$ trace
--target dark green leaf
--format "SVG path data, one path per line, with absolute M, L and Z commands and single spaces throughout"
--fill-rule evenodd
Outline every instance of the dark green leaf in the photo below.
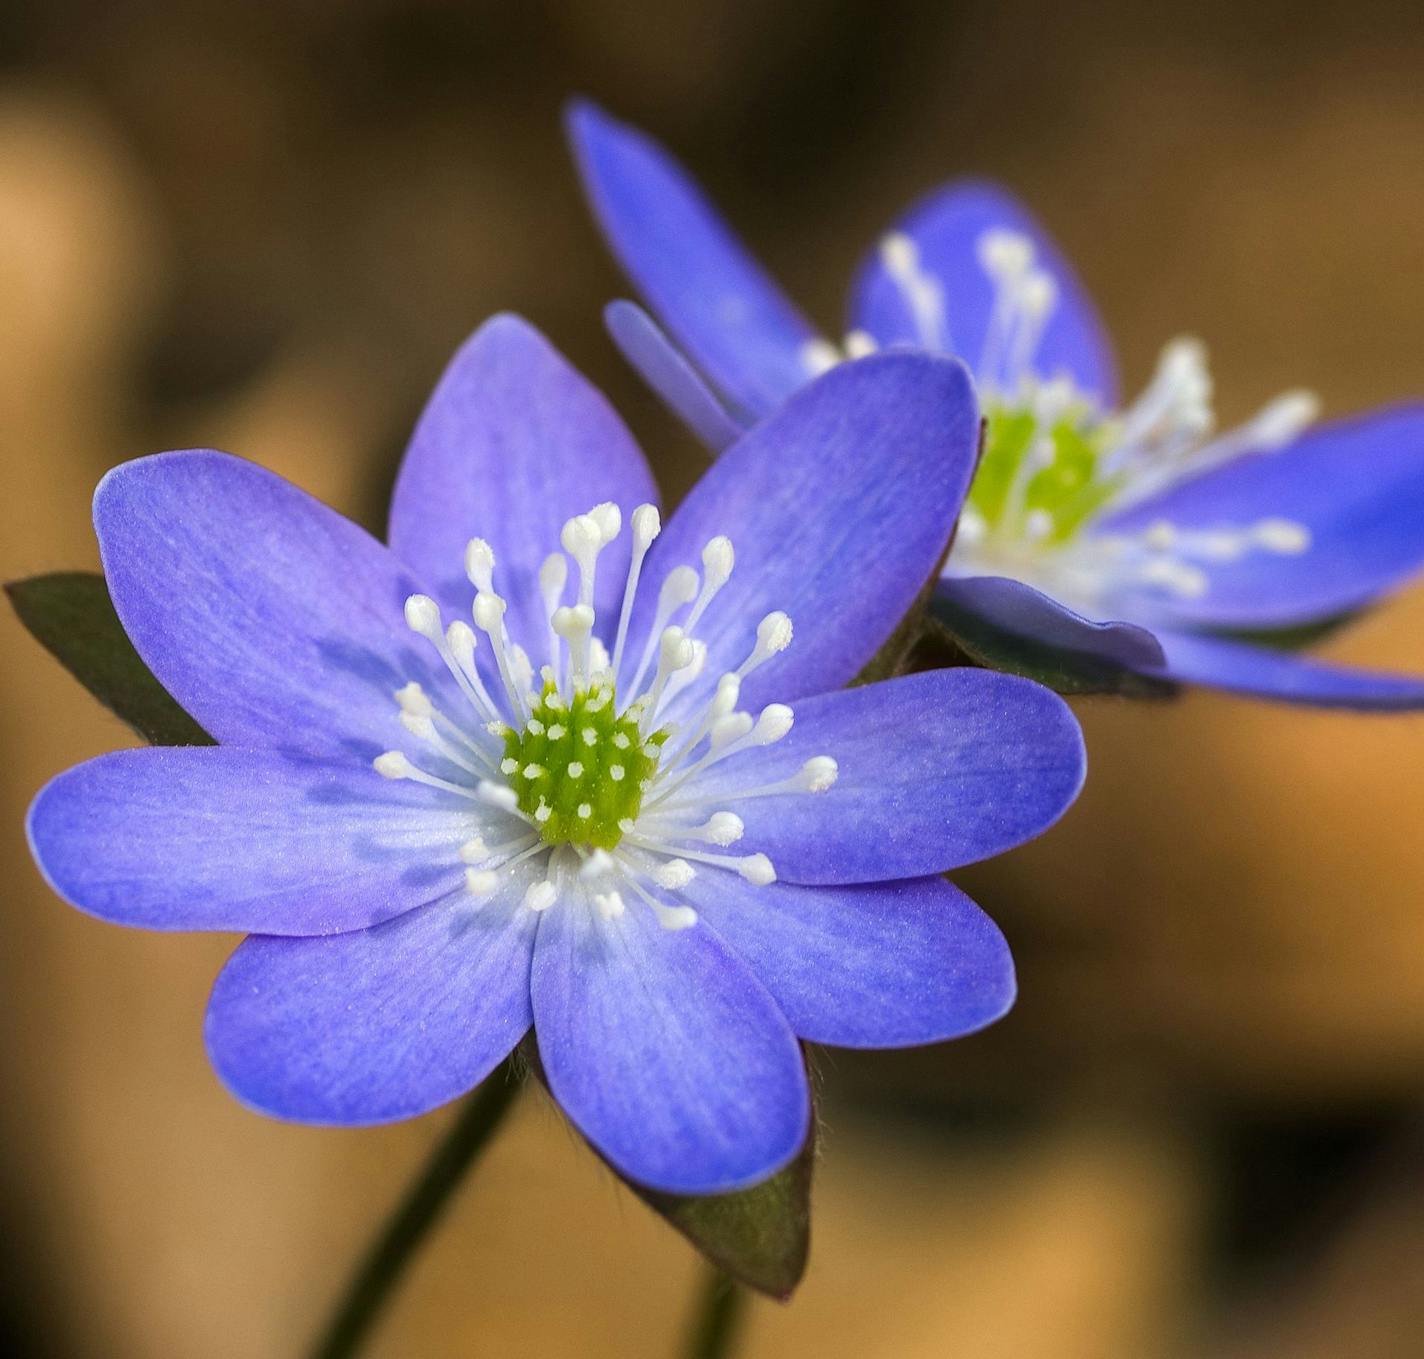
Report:
M 89 572 L 60 572 L 9 583 L 4 587 L 23 625 L 88 691 L 150 743 L 162 745 L 202 745 L 214 742 L 164 689 L 133 648 L 117 616 L 102 575 Z
M 1142 698 L 1161 698 L 1175 695 L 1177 687 L 1164 681 L 1152 679 L 1097 657 L 1051 648 L 997 628 L 940 596 L 934 599 L 931 625 L 927 630 L 920 660 L 938 664 L 969 664 L 1029 677 L 1063 694 L 1109 693 Z
M 789 1166 L 762 1184 L 732 1194 L 696 1197 L 665 1194 L 627 1182 L 632 1190 L 692 1243 L 709 1260 L 738 1282 L 777 1299 L 787 1300 L 801 1280 L 808 1259 L 810 1226 L 810 1193 L 816 1149 L 815 1125 L 801 1153 Z
M 795 1160 L 771 1178 L 752 1188 L 724 1195 L 686 1196 L 651 1190 L 628 1179 L 606 1161 L 614 1175 L 638 1197 L 685 1237 L 703 1256 L 737 1282 L 781 1301 L 789 1298 L 803 1276 L 809 1254 L 810 1195 L 817 1140 L 813 1084 L 811 1132 Z M 548 1089 L 536 1042 L 530 1034 L 519 1047 L 520 1058 L 531 1073 Z

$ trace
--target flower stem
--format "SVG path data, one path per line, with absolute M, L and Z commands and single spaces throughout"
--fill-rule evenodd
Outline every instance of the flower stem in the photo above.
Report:
M 745 1300 L 744 1290 L 714 1266 L 706 1275 L 699 1298 L 697 1311 L 685 1351 L 686 1359 L 724 1359 L 731 1354 Z
M 393 1291 L 454 1192 L 499 1125 L 519 1087 L 507 1058 L 468 1099 L 452 1127 L 437 1147 L 362 1260 L 319 1340 L 310 1352 L 311 1359 L 346 1359 L 357 1354 Z

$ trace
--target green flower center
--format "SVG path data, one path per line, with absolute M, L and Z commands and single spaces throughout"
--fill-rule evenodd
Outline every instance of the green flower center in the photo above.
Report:
M 547 683 L 524 727 L 506 729 L 501 770 L 517 798 L 518 808 L 533 819 L 545 844 L 578 844 L 608 850 L 615 848 L 638 816 L 646 788 L 657 768 L 660 750 L 669 734 L 665 728 L 646 736 L 640 729 L 641 705 L 635 704 L 619 716 L 613 685 L 596 682 L 590 686 L 576 688 L 567 702 L 552 684 Z
M 1088 406 L 1070 409 L 1046 425 L 1031 407 L 994 403 L 985 405 L 987 426 L 983 456 L 967 500 L 988 531 L 1027 536 L 1044 545 L 1061 545 L 1071 540 L 1123 486 L 1122 473 L 1104 474 L 1102 459 L 1113 435 L 1109 424 L 1092 419 Z

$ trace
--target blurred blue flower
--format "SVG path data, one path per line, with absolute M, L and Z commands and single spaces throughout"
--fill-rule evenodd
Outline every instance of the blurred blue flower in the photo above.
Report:
M 859 1048 L 922 1044 L 964 1034 L 1001 1016 L 1014 997 L 1012 960 L 998 928 L 939 872 L 1003 851 L 1045 829 L 1075 797 L 1084 773 L 1080 730 L 1059 697 L 1027 681 L 971 669 L 929 673 L 843 690 L 888 637 L 934 567 L 971 475 L 979 417 L 963 365 L 924 355 L 890 355 L 839 369 L 795 396 L 720 459 L 662 527 L 649 468 L 608 403 L 523 321 L 491 320 L 458 353 L 420 421 L 395 488 L 388 546 L 269 472 L 213 450 L 161 453 L 111 471 L 96 493 L 95 524 L 114 605 L 143 660 L 219 745 L 121 750 L 62 773 L 38 795 L 28 822 L 32 850 L 53 888 L 82 911 L 131 926 L 249 932 L 216 981 L 205 1026 L 211 1060 L 234 1094 L 258 1110 L 304 1122 L 361 1124 L 414 1116 L 470 1090 L 533 1028 L 551 1091 L 586 1136 L 629 1177 L 670 1192 L 724 1191 L 769 1175 L 797 1152 L 808 1129 L 808 1090 L 798 1038 Z
M 1083 287 L 1027 211 L 1000 187 L 974 181 L 952 184 L 917 203 L 872 249 L 853 282 L 849 332 L 839 344 L 820 336 L 748 254 L 685 172 L 654 141 L 582 102 L 569 112 L 572 143 L 591 202 L 615 253 L 671 337 L 633 303 L 614 303 L 607 315 L 614 339 L 654 387 L 714 449 L 842 360 L 896 348 L 960 355 L 973 368 L 987 422 L 984 452 L 939 589 L 939 605 L 1060 653 L 1159 677 L 1306 703 L 1382 709 L 1424 706 L 1424 680 L 1334 667 L 1288 651 L 1305 633 L 1348 616 L 1410 579 L 1424 562 L 1424 408 L 1416 403 L 1312 428 L 1316 402 L 1307 392 L 1288 392 L 1237 429 L 1215 430 L 1210 379 L 1200 344 L 1183 338 L 1168 345 L 1145 392 L 1122 404 L 1109 340 Z

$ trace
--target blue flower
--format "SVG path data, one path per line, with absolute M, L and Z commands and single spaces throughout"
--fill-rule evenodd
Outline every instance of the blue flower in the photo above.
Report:
M 851 330 L 840 344 L 823 339 L 744 250 L 685 172 L 654 142 L 586 103 L 570 110 L 570 133 L 588 193 L 612 247 L 672 338 L 632 303 L 614 303 L 607 316 L 616 342 L 650 382 L 714 449 L 840 361 L 892 348 L 960 355 L 973 368 L 988 424 L 985 450 L 939 590 L 941 607 L 1060 653 L 1149 675 L 1285 700 L 1365 708 L 1424 706 L 1424 680 L 1334 667 L 1259 641 L 1286 642 L 1357 611 L 1410 579 L 1424 562 L 1424 406 L 1416 403 L 1316 427 L 1310 394 L 1288 392 L 1235 430 L 1215 430 L 1204 351 L 1191 339 L 1169 344 L 1146 391 L 1122 404 L 1110 344 L 1085 290 L 1027 211 L 999 187 L 974 181 L 953 184 L 919 202 L 881 238 L 859 269 L 851 293 Z
M 212 1063 L 240 1100 L 272 1115 L 315 1123 L 364 1124 L 413 1116 L 469 1091 L 533 1028 L 552 1093 L 593 1144 L 628 1176 L 665 1191 L 721 1191 L 756 1181 L 789 1160 L 807 1134 L 808 1092 L 798 1038 L 851 1047 L 894 1047 L 964 1035 L 1003 1014 L 1015 994 L 1011 958 L 998 928 L 939 872 L 998 853 L 1044 830 L 1074 798 L 1084 776 L 1080 730 L 1059 697 L 1025 680 L 976 670 L 939 671 L 843 690 L 885 641 L 935 566 L 969 479 L 979 421 L 967 372 L 953 360 L 901 354 L 838 370 L 793 398 L 718 461 L 664 525 L 644 457 L 608 403 L 523 321 L 491 320 L 459 351 L 420 421 L 395 488 L 388 547 L 269 472 L 213 450 L 161 453 L 111 471 L 95 495 L 95 524 L 114 605 L 143 660 L 219 745 L 121 750 L 62 773 L 37 798 L 28 821 L 32 850 L 54 890 L 85 912 L 130 926 L 249 932 L 216 981 L 205 1024 Z

